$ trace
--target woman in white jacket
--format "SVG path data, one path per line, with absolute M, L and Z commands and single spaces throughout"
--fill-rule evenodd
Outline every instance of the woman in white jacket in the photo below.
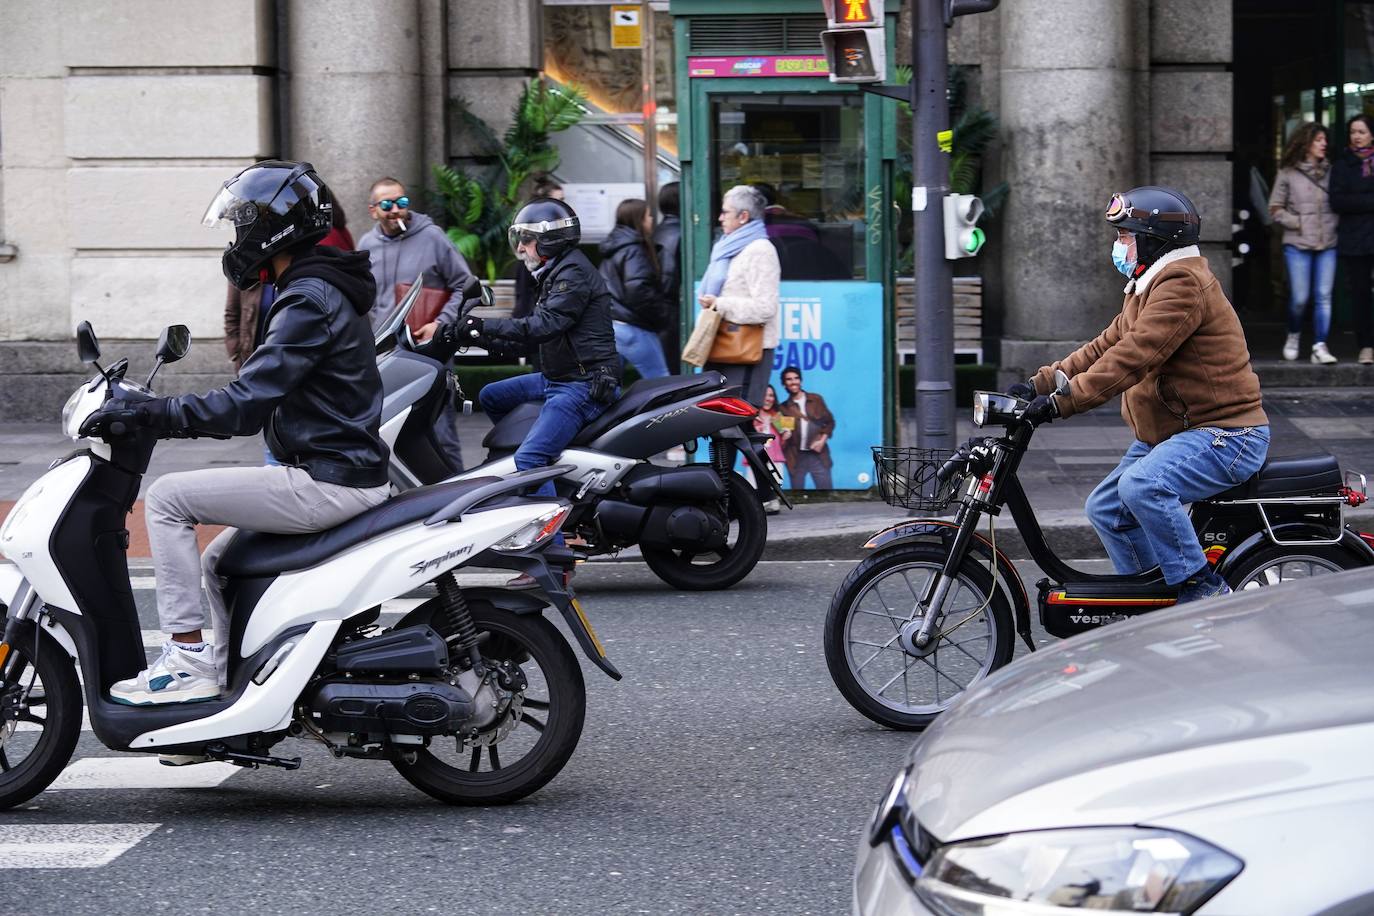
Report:
M 763 326 L 763 348 L 761 360 L 755 365 L 707 364 L 706 369 L 720 372 L 733 384 L 742 386 L 744 399 L 757 406 L 761 405 L 773 363 L 774 351 L 779 341 L 780 309 L 779 297 L 780 265 L 776 250 L 766 235 L 763 214 L 766 205 L 762 194 L 751 186 L 738 185 L 725 193 L 719 218 L 724 234 L 714 245 L 698 297 L 702 307 L 716 309 L 724 320 L 738 324 Z

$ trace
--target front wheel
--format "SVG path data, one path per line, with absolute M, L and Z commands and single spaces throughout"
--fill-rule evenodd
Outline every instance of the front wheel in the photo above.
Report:
M 1349 569 L 1361 568 L 1370 565 L 1368 559 L 1338 545 L 1284 546 L 1270 544 L 1258 548 L 1225 571 L 1225 578 L 1234 591 L 1246 591 L 1278 584 L 1288 581 L 1301 580 Z
M 46 633 L 39 636 L 36 646 L 31 633 L 12 646 L 0 670 L 0 809 L 11 808 L 28 800 L 52 783 L 70 760 L 80 735 L 83 703 L 74 666 L 69 655 Z
M 729 509 L 726 545 L 718 549 L 701 551 L 643 546 L 641 551 L 647 565 L 657 576 L 670 585 L 683 590 L 714 590 L 727 588 L 737 583 L 752 571 L 762 557 L 767 538 L 767 517 L 756 491 L 738 473 L 731 471 L 727 483 Z
M 489 671 L 501 671 L 519 685 L 496 719 L 478 734 L 433 739 L 427 747 L 415 749 L 402 745 L 391 748 L 390 759 L 402 777 L 422 791 L 446 803 L 463 806 L 508 804 L 535 792 L 560 772 L 572 755 L 581 735 L 586 707 L 585 684 L 574 654 L 555 626 L 541 615 L 521 615 L 475 603 L 469 609 L 477 630 L 483 659 Z
M 880 551 L 861 562 L 840 585 L 832 600 L 825 625 L 824 646 L 828 669 L 841 694 L 854 708 L 875 722 L 894 729 L 919 730 L 928 725 L 970 687 L 1011 660 L 1014 647 L 1011 609 L 1002 590 L 994 584 L 993 575 L 973 558 L 966 558 L 958 571 L 929 646 L 915 655 L 900 644 L 903 631 L 923 619 L 920 601 L 931 581 L 942 571 L 948 551 L 938 543 L 906 543 Z

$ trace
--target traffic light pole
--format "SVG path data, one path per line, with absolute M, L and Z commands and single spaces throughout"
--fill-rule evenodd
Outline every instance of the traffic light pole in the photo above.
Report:
M 943 217 L 943 201 L 949 185 L 949 154 L 941 150 L 939 136 L 950 129 L 947 80 L 948 54 L 945 16 L 946 0 L 914 0 L 912 22 L 913 76 L 911 84 L 913 171 L 915 358 L 915 403 L 917 414 L 917 443 L 918 447 L 954 449 L 956 436 L 953 337 L 953 301 L 951 264 L 945 257 Z

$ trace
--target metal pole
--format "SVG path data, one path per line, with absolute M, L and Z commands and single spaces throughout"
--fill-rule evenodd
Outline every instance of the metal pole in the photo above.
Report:
M 641 3 L 641 37 L 642 98 L 645 193 L 650 212 L 657 216 L 657 195 L 658 189 L 657 168 L 656 109 L 655 76 L 655 33 L 653 11 L 649 3 Z
M 948 191 L 950 157 L 939 149 L 938 134 L 950 128 L 947 94 L 947 50 L 943 0 L 914 0 L 912 46 L 915 59 L 912 83 L 913 134 L 914 236 L 916 343 L 916 375 L 917 446 L 952 449 L 955 444 L 952 270 L 944 255 L 943 226 L 943 200 Z

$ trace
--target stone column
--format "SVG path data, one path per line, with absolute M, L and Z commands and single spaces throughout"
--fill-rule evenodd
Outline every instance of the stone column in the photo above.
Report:
M 1109 261 L 1112 236 L 1101 216 L 1111 193 L 1148 182 L 1140 173 L 1142 144 L 1149 141 L 1149 108 L 1139 109 L 1136 88 L 1140 82 L 1150 33 L 1140 28 L 1146 5 L 1112 0 L 1019 0 L 1001 6 L 1001 115 L 1004 143 L 1002 166 L 1011 190 L 1003 218 L 1002 253 L 1006 310 L 1001 362 L 1006 376 L 1020 378 L 1099 333 L 1119 309 L 1124 280 Z
M 393 176 L 418 192 L 425 184 L 420 0 L 336 0 L 327 4 L 303 0 L 289 0 L 286 32 L 289 79 L 289 132 L 283 153 L 290 158 L 311 161 L 343 204 L 355 239 L 372 225 L 366 208 L 370 184 L 378 177 Z
M 543 62 L 542 39 L 542 3 L 537 0 L 501 0 L 499 28 L 493 24 L 491 0 L 448 0 L 449 90 L 451 99 L 460 99 L 471 113 L 482 119 L 500 136 L 510 123 L 512 111 L 526 81 L 537 76 Z M 452 118 L 450 124 L 449 156 L 461 160 L 481 156 L 484 152 L 461 118 Z

